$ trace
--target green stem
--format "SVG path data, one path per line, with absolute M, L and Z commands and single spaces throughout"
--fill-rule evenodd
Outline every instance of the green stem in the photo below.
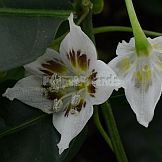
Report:
M 94 122 L 97 128 L 102 136 L 105 140 L 108 145 L 111 149 L 113 152 L 113 148 L 112 143 L 109 137 L 106 132 L 102 126 L 101 122 L 100 121 L 98 111 L 98 107 L 95 107 L 94 110 L 94 115 L 93 116 Z
M 97 27 L 93 29 L 93 33 L 96 34 L 98 34 L 108 32 L 133 32 L 132 28 L 131 27 L 121 26 L 103 26 L 101 27 Z M 150 31 L 148 30 L 143 30 L 146 35 L 155 36 L 162 36 L 162 33 Z
M 12 128 L 7 130 L 0 133 L 0 138 L 1 138 L 8 135 L 12 134 L 21 130 L 27 127 L 32 124 L 36 123 L 37 122 L 43 118 L 47 117 L 49 115 L 46 114 L 42 114 L 44 115 L 41 115 L 35 118 L 30 120 L 30 121 L 25 122 Z
M 0 8 L 0 15 L 10 15 L 14 16 L 12 15 L 25 16 L 38 16 L 53 17 L 65 17 L 69 16 L 72 11 L 64 10 L 55 10 L 39 9 L 24 9 L 8 8 Z
M 144 33 L 137 18 L 134 8 L 132 1 L 133 0 L 125 0 L 126 5 L 130 21 L 133 29 L 133 33 L 135 38 L 135 42 L 136 50 L 138 56 L 145 55 L 145 56 L 149 55 L 151 47 L 151 46 Z
M 89 9 L 88 9 L 86 10 L 85 10 L 78 20 L 76 24 L 79 25 L 82 23 L 87 16 L 89 12 Z
M 102 109 L 103 116 L 105 120 L 107 128 L 109 132 L 112 143 L 116 157 L 118 161 L 119 162 L 128 162 L 128 160 L 122 144 L 119 134 L 115 120 L 113 114 L 113 112 L 112 112 L 110 104 L 108 104 L 107 102 L 101 105 Z

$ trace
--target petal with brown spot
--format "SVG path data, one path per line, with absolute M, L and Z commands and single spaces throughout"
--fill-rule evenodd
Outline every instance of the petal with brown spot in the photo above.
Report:
M 61 60 L 49 60 L 51 61 L 47 61 L 47 62 L 42 64 L 42 68 L 41 71 L 44 72 L 46 73 L 44 74 L 50 75 L 54 73 L 62 73 L 66 71 L 66 69 L 65 65 L 61 62 L 59 61 Z

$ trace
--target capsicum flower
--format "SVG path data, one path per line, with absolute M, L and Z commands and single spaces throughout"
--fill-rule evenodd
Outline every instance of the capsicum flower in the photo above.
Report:
M 135 44 L 134 38 L 131 39 L 129 43 L 128 43 L 124 41 L 118 45 L 116 53 L 117 53 L 117 57 L 112 60 L 108 65 L 115 71 L 117 75 L 123 82 L 123 86 L 125 90 L 125 94 L 128 101 L 131 107 L 135 113 L 138 121 L 141 124 L 147 128 L 149 123 L 152 119 L 154 114 L 154 110 L 157 103 L 159 99 L 161 94 L 162 80 L 162 75 L 161 77 L 162 71 L 162 37 L 156 37 L 158 38 L 150 39 L 152 38 L 147 38 L 147 39 L 151 46 L 151 49 L 148 55 L 142 55 L 142 52 L 140 56 L 136 53 Z
M 69 18 L 70 31 L 63 40 L 60 45 L 59 53 L 58 53 L 52 49 L 47 49 L 44 55 L 43 55 L 33 62 L 25 66 L 26 71 L 32 75 L 22 79 L 16 83 L 16 85 L 12 88 L 7 89 L 3 96 L 5 96 L 12 100 L 15 98 L 21 101 L 26 104 L 39 109 L 46 113 L 53 114 L 53 125 L 58 131 L 61 135 L 60 141 L 58 145 L 60 155 L 68 147 L 71 140 L 78 135 L 92 115 L 93 113 L 93 105 L 101 104 L 107 100 L 111 94 L 114 88 L 117 88 L 120 84 L 117 79 L 115 73 L 103 62 L 97 59 L 97 55 L 95 47 L 91 40 L 88 37 L 73 21 L 73 14 L 71 14 Z

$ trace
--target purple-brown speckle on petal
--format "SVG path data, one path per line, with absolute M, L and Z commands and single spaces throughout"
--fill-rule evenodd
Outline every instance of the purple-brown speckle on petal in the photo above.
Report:
M 57 60 L 51 60 L 47 61 L 41 65 L 42 67 L 40 70 L 46 74 L 48 75 L 52 75 L 54 73 L 62 73 L 66 71 L 66 68 L 62 61 L 55 59 Z
M 81 50 L 74 51 L 73 49 L 71 50 L 70 51 L 67 55 L 68 60 L 70 61 L 72 66 L 75 68 L 79 68 L 83 71 L 85 71 L 89 68 L 90 60 L 91 59 L 88 59 L 86 54 L 82 53 L 81 54 Z

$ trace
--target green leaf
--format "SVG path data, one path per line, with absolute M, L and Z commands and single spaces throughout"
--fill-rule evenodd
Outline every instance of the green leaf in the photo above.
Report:
M 28 63 L 32 61 L 44 53 L 46 49 L 51 43 L 54 38 L 59 26 L 69 15 L 70 10 L 71 6 L 70 0 L 54 1 L 56 0 L 29 0 L 25 1 L 19 0 L 14 1 L 10 0 L 0 0 L 0 34 L 1 35 L 0 40 L 0 50 L 1 48 L 0 57 L 0 71 L 5 71 Z M 63 11 L 59 11 L 58 9 L 65 10 L 65 15 Z M 10 15 L 3 15 L 5 9 L 5 13 Z M 44 8 L 47 12 L 47 16 Z M 60 12 L 60 17 L 59 15 Z
M 1 98 L 0 101 L 0 150 L 1 154 L 0 159 L 1 162 L 41 162 L 67 162 L 72 159 L 73 156 L 77 153 L 85 139 L 86 135 L 87 129 L 85 129 L 71 142 L 69 150 L 64 151 L 60 156 L 58 153 L 57 143 L 59 142 L 60 138 L 59 134 L 53 126 L 52 121 L 52 115 L 45 114 L 38 110 L 28 106 L 16 100 L 10 103 L 7 99 Z
M 50 43 L 54 38 L 54 36 L 60 24 L 64 19 L 60 18 L 56 18 L 40 17 L 42 18 L 36 17 L 13 17 L 1 16 L 0 19 L 0 47 L 1 51 L 0 56 L 1 57 L 0 62 L 0 67 L 1 71 L 10 69 L 19 66 L 23 65 L 32 61 L 44 53 L 46 48 L 48 47 Z
M 12 80 L 16 81 L 24 77 L 24 75 L 25 69 L 22 67 L 18 67 L 20 68 L 17 68 L 7 71 L 4 73 L 3 74 L 0 80 L 0 83 L 4 82 L 8 80 Z
M 11 8 L 23 8 L 40 9 L 66 9 L 70 8 L 71 2 L 70 0 L 60 0 L 62 1 L 58 0 L 22 0 L 24 1 L 20 0 L 0 0 L 0 7 Z
M 0 70 L 0 81 L 6 76 L 6 72 L 1 72 Z
M 54 36 L 58 28 L 58 27 L 63 20 L 62 18 L 47 18 L 41 17 L 43 18 L 26 17 L 28 18 L 20 17 L 0 17 L 0 47 L 1 51 L 0 68 L 2 70 L 6 70 L 19 66 L 23 65 L 32 61 L 45 52 L 45 50 L 49 45 L 54 38 Z M 12 28 L 8 27 L 12 26 Z
M 5 72 L 4 74 L 0 79 L 0 94 L 3 94 L 8 87 L 10 87 L 14 86 L 15 83 L 20 79 L 24 77 L 24 68 L 22 67 L 18 67 L 20 68 L 16 68 Z

